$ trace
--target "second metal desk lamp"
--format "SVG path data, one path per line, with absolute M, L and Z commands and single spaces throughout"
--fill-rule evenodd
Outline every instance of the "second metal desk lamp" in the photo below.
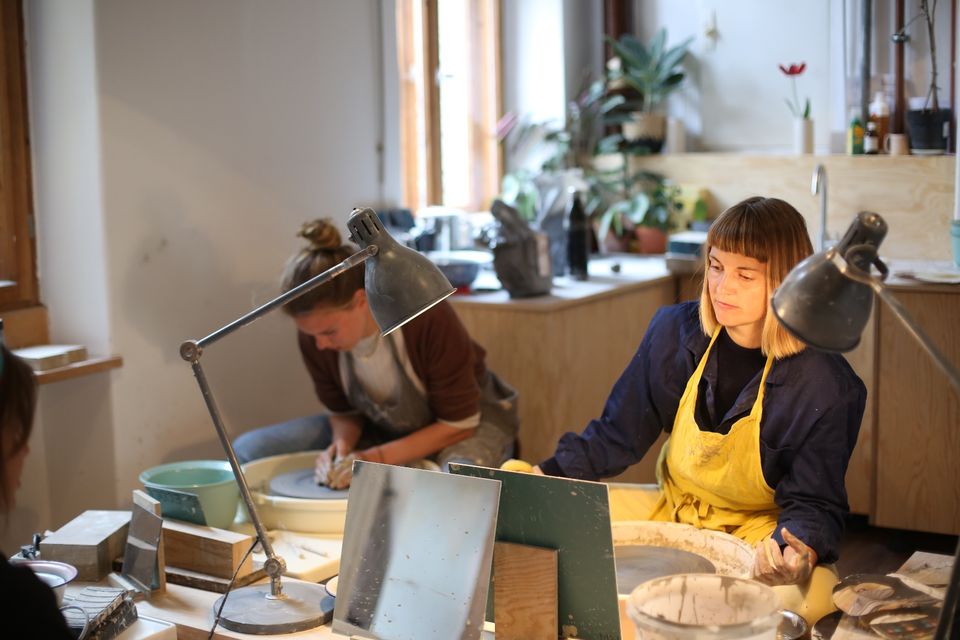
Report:
M 367 208 L 353 210 L 347 223 L 351 238 L 361 249 L 332 268 L 237 319 L 199 340 L 189 340 L 180 345 L 181 358 L 190 362 L 214 426 L 237 480 L 241 495 L 266 556 L 265 569 L 270 579 L 269 585 L 249 586 L 233 590 L 223 607 L 220 623 L 227 629 L 244 633 L 265 634 L 291 633 L 315 627 L 321 623 L 320 603 L 325 594 L 322 585 L 298 582 L 289 584 L 285 591 L 280 580 L 286 564 L 274 551 L 258 513 L 200 362 L 204 348 L 288 302 L 329 281 L 353 267 L 365 263 L 365 288 L 371 313 L 384 336 L 453 294 L 454 289 L 437 267 L 421 254 L 399 244 L 390 236 L 373 210 Z
M 825 351 L 846 352 L 856 347 L 870 314 L 873 292 L 887 304 L 901 323 L 945 374 L 956 391 L 960 394 L 960 374 L 955 366 L 947 360 L 883 284 L 889 271 L 876 252 L 887 232 L 886 222 L 876 213 L 860 212 L 838 245 L 806 258 L 790 272 L 773 296 L 772 303 L 773 312 L 783 325 L 800 340 L 811 346 Z M 960 543 L 958 545 L 952 570 L 935 636 L 936 640 L 954 639 L 960 634 L 960 624 L 957 620 L 960 591 Z M 869 274 L 872 265 L 879 271 L 880 277 Z

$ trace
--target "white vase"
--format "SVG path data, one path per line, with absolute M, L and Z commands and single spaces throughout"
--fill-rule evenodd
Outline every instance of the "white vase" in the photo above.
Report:
M 813 120 L 809 118 L 795 118 L 793 124 L 793 151 L 797 154 L 809 154 L 813 153 Z

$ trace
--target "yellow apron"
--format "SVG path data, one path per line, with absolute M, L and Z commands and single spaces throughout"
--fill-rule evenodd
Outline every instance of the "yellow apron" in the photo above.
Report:
M 780 510 L 774 500 L 774 490 L 767 484 L 763 474 L 760 453 L 760 427 L 766 379 L 774 359 L 769 356 L 764 367 L 756 400 L 749 414 L 736 421 L 727 434 L 701 431 L 695 420 L 695 411 L 700 382 L 710 352 L 719 334 L 718 328 L 692 376 L 688 381 L 679 405 L 671 434 L 660 453 L 657 469 L 660 494 L 648 519 L 686 523 L 701 528 L 723 531 L 754 545 L 775 532 Z M 783 607 L 797 612 L 811 624 L 834 609 L 831 589 L 839 580 L 835 565 L 817 565 L 806 584 L 774 587 Z
M 774 503 L 774 491 L 764 480 L 760 454 L 760 426 L 766 378 L 774 360 L 769 356 L 764 367 L 756 400 L 749 414 L 736 421 L 727 434 L 701 431 L 696 422 L 695 413 L 700 382 L 710 352 L 719 334 L 718 328 L 696 369 L 688 381 L 679 405 L 671 434 L 661 451 L 658 463 L 658 482 L 662 493 L 649 519 L 685 523 L 701 528 L 727 532 L 753 545 L 774 533 L 780 508 Z

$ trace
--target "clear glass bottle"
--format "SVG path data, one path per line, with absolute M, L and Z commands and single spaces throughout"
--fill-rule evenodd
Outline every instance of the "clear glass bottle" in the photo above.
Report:
M 585 281 L 588 277 L 588 261 L 590 245 L 590 230 L 589 221 L 579 191 L 571 189 L 569 193 L 567 221 L 567 253 L 569 274 L 573 279 Z

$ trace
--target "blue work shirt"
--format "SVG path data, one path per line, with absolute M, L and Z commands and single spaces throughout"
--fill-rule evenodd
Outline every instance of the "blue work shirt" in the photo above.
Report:
M 780 528 L 785 527 L 817 552 L 820 563 L 835 562 L 848 506 L 844 481 L 847 466 L 858 436 L 866 399 L 866 388 L 843 357 L 808 348 L 796 355 L 775 361 L 767 378 L 760 430 L 760 457 L 765 480 L 775 493 L 775 502 L 781 510 L 774 538 L 783 546 Z M 671 432 L 682 393 L 710 342 L 700 326 L 698 302 L 689 302 L 658 309 L 637 351 L 609 395 L 600 418 L 592 420 L 581 434 L 567 433 L 562 436 L 553 457 L 539 465 L 546 474 L 593 480 L 617 475 L 645 456 L 662 431 Z M 742 391 L 733 406 L 717 425 L 707 414 L 712 402 L 697 403 L 697 422 L 701 429 L 726 432 L 734 421 L 747 414 L 756 399 L 761 377 L 760 371 Z M 719 373 L 712 350 L 701 382 L 700 397 L 712 398 Z

